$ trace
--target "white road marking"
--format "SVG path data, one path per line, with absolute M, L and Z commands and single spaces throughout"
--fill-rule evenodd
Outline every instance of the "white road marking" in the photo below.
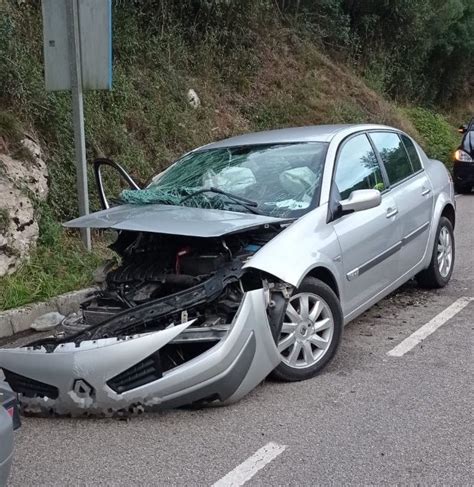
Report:
M 286 449 L 286 446 L 270 442 L 264 446 L 218 481 L 211 487 L 239 487 L 243 485 L 254 476 L 257 472 L 263 468 Z
M 395 357 L 401 357 L 420 343 L 458 313 L 470 303 L 474 298 L 470 297 L 461 297 L 444 310 L 437 315 L 427 323 L 421 327 L 395 347 L 386 354 Z

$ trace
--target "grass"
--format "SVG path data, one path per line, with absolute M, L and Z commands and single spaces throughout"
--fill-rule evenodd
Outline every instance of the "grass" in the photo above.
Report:
M 433 111 L 419 107 L 407 108 L 403 110 L 408 118 L 409 117 L 425 141 L 424 148 L 430 158 L 441 160 L 450 168 L 452 164 L 452 156 L 454 151 L 459 144 L 460 140 L 459 135 L 454 128 L 442 115 Z
M 4 111 L 0 111 L 0 133 L 4 139 L 10 143 L 19 144 L 22 136 L 22 130 L 20 125 L 17 119 L 11 113 Z
M 103 234 L 96 234 L 93 243 L 93 252 L 87 252 L 83 246 L 77 232 L 66 230 L 57 223 L 49 207 L 43 203 L 37 209 L 37 214 L 40 218 L 39 223 L 40 236 L 36 248 L 32 253 L 29 259 L 24 261 L 16 272 L 0 278 L 0 310 L 18 307 L 32 302 L 46 300 L 59 294 L 88 286 L 93 282 L 92 273 L 105 258 L 109 257 L 111 253 L 107 246 L 107 237 Z
M 22 144 L 22 140 L 24 137 L 24 130 L 21 124 L 13 114 L 6 111 L 0 111 L 0 149 L 9 153 L 13 158 L 27 162 L 33 162 L 34 158 L 29 149 Z M 3 169 L 0 165 L 0 171 Z
M 94 251 L 90 253 L 85 250 L 76 236 L 62 231 L 54 246 L 39 245 L 32 254 L 29 260 L 24 262 L 17 271 L 13 274 L 0 278 L 0 311 L 21 306 L 32 302 L 46 300 L 62 293 L 89 286 L 92 282 L 92 272 L 108 254 L 103 241 L 95 241 Z

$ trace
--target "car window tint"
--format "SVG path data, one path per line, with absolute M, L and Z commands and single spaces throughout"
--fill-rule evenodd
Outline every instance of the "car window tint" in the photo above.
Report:
M 421 162 L 417 151 L 413 143 L 410 138 L 405 135 L 401 135 L 404 145 L 407 151 L 413 168 L 415 172 L 420 171 L 418 170 L 422 169 Z
M 381 157 L 386 169 L 390 183 L 390 184 L 394 184 L 404 179 L 409 176 L 414 172 L 406 151 L 398 135 L 391 132 L 378 132 L 369 134 L 374 143 Z
M 352 191 L 363 189 L 377 189 L 382 192 L 385 189 L 382 175 L 376 156 L 366 135 L 359 135 L 348 140 L 343 146 L 339 154 L 338 158 L 335 181 L 342 200 L 348 198 Z

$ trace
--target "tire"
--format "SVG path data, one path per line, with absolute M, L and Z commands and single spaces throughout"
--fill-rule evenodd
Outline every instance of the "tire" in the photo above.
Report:
M 278 380 L 290 382 L 309 379 L 317 375 L 330 361 L 334 356 L 341 340 L 343 328 L 343 317 L 339 299 L 331 288 L 323 282 L 313 277 L 307 277 L 293 294 L 286 309 L 284 321 L 277 343 L 283 361 L 272 371 L 272 377 Z M 305 307 L 306 296 L 308 305 Z M 306 318 L 302 319 L 306 314 Z
M 455 259 L 455 244 L 453 228 L 451 221 L 445 217 L 441 217 L 437 230 L 430 263 L 428 268 L 420 272 L 417 276 L 417 281 L 420 287 L 431 289 L 442 288 L 449 282 L 453 271 Z M 444 271 L 441 264 L 439 261 L 442 250 L 440 252 L 440 246 L 445 247 L 442 235 L 446 236 L 446 231 L 449 236 L 449 239 L 451 247 L 451 256 L 448 269 L 444 268 Z M 445 257 L 447 251 L 445 248 Z

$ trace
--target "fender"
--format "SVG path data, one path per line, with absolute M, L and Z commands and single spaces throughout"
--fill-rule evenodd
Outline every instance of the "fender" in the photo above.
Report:
M 331 225 L 326 224 L 328 205 L 324 204 L 305 215 L 291 224 L 287 229 L 283 231 L 269 242 L 260 250 L 245 264 L 244 268 L 254 268 L 272 275 L 298 288 L 305 276 L 313 269 L 317 267 L 324 267 L 334 275 L 341 294 L 344 288 L 340 284 L 344 275 L 342 266 L 341 251 L 338 239 Z
M 432 251 L 435 241 L 437 228 L 443 211 L 445 207 L 449 204 L 455 207 L 455 203 L 450 199 L 446 193 L 441 193 L 436 200 L 431 222 L 427 248 L 425 255 L 423 259 L 423 269 L 427 268 L 430 264 L 432 255 Z
M 433 187 L 435 196 L 437 195 L 433 208 L 428 243 L 423 260 L 423 269 L 427 268 L 430 263 L 437 230 L 441 215 L 445 207 L 449 204 L 456 208 L 456 202 L 454 196 L 454 187 L 449 172 L 443 163 L 437 160 L 429 159 L 425 156 L 424 161 L 424 165 Z

